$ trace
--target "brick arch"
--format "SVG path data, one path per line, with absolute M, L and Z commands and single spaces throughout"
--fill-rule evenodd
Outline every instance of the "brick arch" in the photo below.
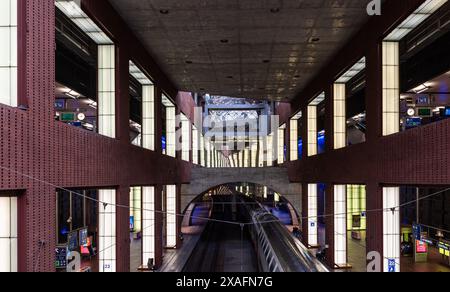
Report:
M 217 169 L 211 168 L 196 168 L 192 170 L 192 174 L 190 184 L 186 184 L 182 186 L 181 194 L 182 210 L 194 199 L 199 195 L 206 192 L 211 189 L 218 186 L 227 184 L 240 182 L 251 183 L 264 186 L 277 192 L 293 205 L 299 215 L 301 212 L 301 184 L 290 182 L 287 168 L 279 167 L 267 167 L 265 168 L 221 168 Z

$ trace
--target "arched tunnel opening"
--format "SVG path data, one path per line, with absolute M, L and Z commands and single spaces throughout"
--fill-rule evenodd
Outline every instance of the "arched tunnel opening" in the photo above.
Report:
M 198 240 L 191 254 L 184 267 L 182 272 L 268 272 L 297 271 L 306 272 L 322 270 L 326 270 L 322 264 L 310 254 L 301 242 L 300 219 L 292 204 L 279 193 L 269 187 L 253 183 L 239 182 L 237 183 L 229 183 L 211 188 L 196 197 L 185 209 L 182 230 L 188 233 L 198 233 Z
M 213 196 L 228 194 L 235 191 L 255 200 L 263 206 L 276 217 L 291 231 L 292 231 L 301 227 L 301 219 L 298 212 L 291 202 L 281 193 L 269 187 L 260 184 L 249 182 L 237 182 L 235 183 L 229 183 L 213 187 L 197 196 L 196 198 L 189 203 L 183 213 L 185 216 L 183 222 L 183 227 L 200 225 L 206 221 L 201 219 L 209 214 L 211 198 Z

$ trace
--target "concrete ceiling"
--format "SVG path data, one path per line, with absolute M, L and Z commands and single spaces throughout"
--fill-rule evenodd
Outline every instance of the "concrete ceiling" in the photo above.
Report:
M 307 83 L 330 59 L 369 19 L 365 9 L 370 0 L 109 0 L 141 40 L 163 69 L 181 90 L 196 92 L 205 92 L 219 95 L 280 100 L 292 99 Z

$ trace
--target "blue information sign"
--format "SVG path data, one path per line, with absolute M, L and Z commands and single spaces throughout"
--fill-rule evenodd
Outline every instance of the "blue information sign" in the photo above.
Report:
M 388 264 L 388 271 L 391 273 L 395 273 L 396 271 L 396 263 L 395 259 L 389 259 Z

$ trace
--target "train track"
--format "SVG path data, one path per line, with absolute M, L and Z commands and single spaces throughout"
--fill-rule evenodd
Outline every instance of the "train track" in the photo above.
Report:
M 243 234 L 239 225 L 235 225 L 218 222 L 209 222 L 206 227 L 197 245 L 182 272 L 240 272 L 245 264 L 245 269 L 251 272 L 257 270 L 257 264 L 255 259 L 254 264 L 249 263 L 249 261 L 243 262 L 242 253 L 248 256 L 252 257 L 252 253 L 255 254 L 254 259 L 256 255 L 252 247 L 251 240 L 248 233 Z M 212 215 L 212 218 L 218 220 L 233 221 L 242 217 L 238 211 L 237 218 L 233 218 L 232 196 L 215 196 Z

